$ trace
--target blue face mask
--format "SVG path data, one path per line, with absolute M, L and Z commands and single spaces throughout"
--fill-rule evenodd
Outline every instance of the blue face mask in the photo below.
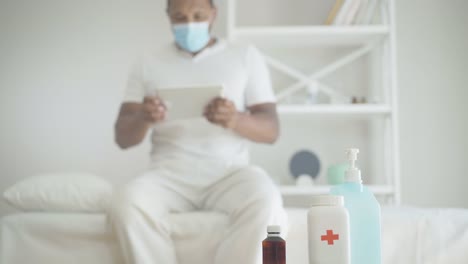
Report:
M 173 31 L 175 38 L 176 43 L 182 48 L 190 52 L 194 53 L 199 51 L 203 49 L 207 45 L 211 38 L 209 32 L 209 22 L 199 22 L 195 23 L 179 24 L 173 25 Z

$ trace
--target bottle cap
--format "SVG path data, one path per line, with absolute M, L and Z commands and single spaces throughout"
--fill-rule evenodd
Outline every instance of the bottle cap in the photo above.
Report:
M 312 195 L 310 202 L 310 206 L 314 207 L 315 206 L 344 206 L 344 200 L 343 196 L 331 195 L 314 195 L 313 197 Z
M 278 225 L 271 225 L 267 227 L 267 233 L 279 233 L 277 234 L 281 233 L 281 227 Z
M 355 148 L 351 148 L 346 152 L 348 160 L 350 164 L 348 169 L 345 174 L 345 180 L 348 182 L 353 182 L 362 183 L 361 175 L 361 171 L 356 167 L 357 155 L 359 153 L 359 149 Z

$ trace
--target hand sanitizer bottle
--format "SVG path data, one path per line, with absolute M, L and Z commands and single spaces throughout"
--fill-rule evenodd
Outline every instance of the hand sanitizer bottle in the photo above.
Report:
M 357 149 L 351 149 L 346 152 L 350 163 L 350 167 L 346 172 L 344 183 L 331 188 L 331 194 L 344 196 L 344 205 L 348 210 L 350 221 L 351 260 L 351 264 L 381 264 L 381 226 L 380 222 L 381 217 L 380 206 L 372 192 L 366 187 L 362 185 L 361 172 L 356 166 L 357 155 L 360 151 Z

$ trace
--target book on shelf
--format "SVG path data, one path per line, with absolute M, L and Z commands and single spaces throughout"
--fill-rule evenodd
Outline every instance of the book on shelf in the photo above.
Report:
M 344 0 L 344 2 L 341 7 L 336 16 L 334 22 L 333 20 L 333 25 L 344 25 L 345 23 L 346 18 L 350 12 L 351 9 L 355 0 Z
M 354 24 L 363 24 L 362 21 L 363 23 L 366 13 L 367 9 L 371 0 L 361 0 L 361 5 L 356 15 L 354 22 Z
M 371 24 L 377 12 L 377 8 L 379 5 L 379 1 L 381 0 L 369 0 L 369 2 L 365 10 L 365 14 L 364 14 L 362 19 L 358 21 L 357 22 L 356 24 Z
M 325 24 L 328 25 L 332 25 L 336 17 L 344 2 L 344 0 L 336 0 L 328 16 Z
M 330 12 L 326 21 L 327 26 L 328 25 L 344 26 L 349 25 L 364 25 L 372 23 L 373 20 L 376 14 L 377 8 L 379 5 L 379 0 L 336 0 L 335 4 Z
M 344 19 L 344 22 L 343 20 L 344 25 L 351 25 L 354 23 L 355 19 L 356 16 L 361 6 L 361 0 L 353 0 L 349 10 Z

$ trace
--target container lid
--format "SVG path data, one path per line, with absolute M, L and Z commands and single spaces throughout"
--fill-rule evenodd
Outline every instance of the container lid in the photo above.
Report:
M 358 152 L 359 154 L 359 149 L 355 148 L 350 148 L 352 149 L 348 149 L 346 153 L 347 155 L 348 160 L 350 164 L 348 169 L 345 174 L 345 179 L 347 182 L 351 182 L 362 183 L 361 172 L 357 167 L 356 165 L 357 157 Z
M 270 233 L 279 233 L 277 234 L 281 233 L 281 227 L 278 225 L 269 225 L 267 228 L 267 232 Z
M 312 195 L 310 202 L 310 206 L 314 207 L 315 206 L 344 206 L 344 200 L 343 196 L 333 195 L 314 195 L 313 197 Z

